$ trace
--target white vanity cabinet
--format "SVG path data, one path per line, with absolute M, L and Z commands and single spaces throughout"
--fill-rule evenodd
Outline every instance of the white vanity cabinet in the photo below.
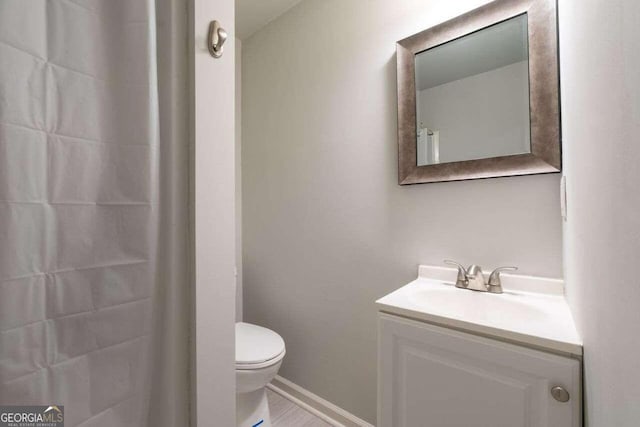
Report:
M 379 350 L 378 427 L 579 427 L 581 423 L 581 365 L 579 360 L 452 329 L 381 312 L 379 316 Z M 563 387 L 556 390 L 556 397 L 564 401 L 564 389 L 568 392 L 568 401 L 560 402 L 551 393 L 553 387 Z

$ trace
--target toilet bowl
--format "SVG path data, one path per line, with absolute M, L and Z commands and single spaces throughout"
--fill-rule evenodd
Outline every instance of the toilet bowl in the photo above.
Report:
M 283 338 L 272 330 L 259 326 L 239 321 L 236 325 L 236 416 L 238 427 L 271 427 L 271 422 L 265 387 L 277 374 L 285 354 L 285 346 Z

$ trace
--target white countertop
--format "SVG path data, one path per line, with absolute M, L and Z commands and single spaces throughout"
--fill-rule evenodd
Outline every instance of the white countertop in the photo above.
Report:
M 381 311 L 425 321 L 443 326 L 467 331 L 553 351 L 582 356 L 582 343 L 576 331 L 572 316 L 563 294 L 562 280 L 507 274 L 503 275 L 504 294 L 495 294 L 455 288 L 456 270 L 442 267 L 421 266 L 418 279 L 379 299 L 376 303 Z

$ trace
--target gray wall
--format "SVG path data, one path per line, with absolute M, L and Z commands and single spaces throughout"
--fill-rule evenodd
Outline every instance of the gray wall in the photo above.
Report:
M 562 277 L 561 222 L 559 208 L 559 175 L 546 175 L 398 187 L 397 182 L 395 41 L 479 6 L 484 1 L 406 0 L 391 2 L 364 0 L 306 0 L 242 43 L 242 138 L 244 319 L 272 328 L 284 337 L 288 351 L 280 374 L 372 423 L 376 419 L 376 299 L 414 279 L 419 263 L 440 264 L 445 257 L 489 267 L 516 264 L 526 274 Z
M 637 273 L 640 250 L 640 65 L 640 3 L 635 0 L 614 0 L 610 1 L 586 0 L 580 2 L 560 0 L 560 35 L 563 131 L 565 171 L 568 191 L 568 221 L 565 228 L 566 277 L 568 297 L 579 331 L 584 341 L 585 381 L 587 425 L 591 427 L 636 427 L 640 422 L 640 278 Z
M 440 163 L 530 152 L 528 61 L 521 61 L 510 65 L 420 91 L 417 96 L 417 111 L 420 122 L 430 129 L 439 131 Z

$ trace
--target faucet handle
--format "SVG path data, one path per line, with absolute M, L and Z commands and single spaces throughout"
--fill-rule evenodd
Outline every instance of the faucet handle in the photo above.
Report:
M 518 270 L 518 267 L 506 266 L 504 267 L 499 267 L 493 270 L 489 277 L 487 284 L 489 288 L 489 292 L 496 293 L 502 293 L 502 288 L 500 274 L 503 271 L 513 271 Z
M 444 260 L 444 263 L 457 267 L 458 271 L 456 282 L 456 287 L 462 288 L 466 288 L 468 284 L 467 271 L 464 266 L 457 262 L 450 260 Z

